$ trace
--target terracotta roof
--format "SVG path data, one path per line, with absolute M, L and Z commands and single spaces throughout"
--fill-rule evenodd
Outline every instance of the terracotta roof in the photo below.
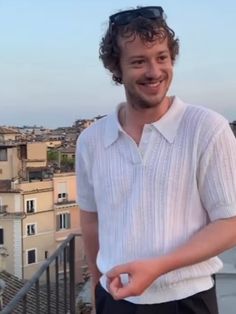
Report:
M 9 273 L 5 271 L 0 271 L 0 278 L 4 281 L 6 285 L 3 294 L 3 308 L 7 305 L 16 294 L 24 285 L 24 281 Z M 30 291 L 27 295 L 27 314 L 36 314 L 36 290 L 33 286 Z M 47 290 L 45 285 L 41 286 L 40 284 L 39 296 L 40 308 L 40 313 L 48 313 L 47 306 Z M 64 302 L 64 287 L 61 283 L 59 286 L 59 300 L 58 302 L 59 310 L 57 314 L 65 313 Z M 54 289 L 55 284 L 51 283 L 50 295 L 50 299 L 51 313 L 56 313 L 56 300 L 55 287 Z M 23 309 L 22 302 L 10 313 L 15 314 L 23 313 Z M 69 309 L 69 299 L 67 303 Z M 69 291 L 69 288 L 66 289 Z

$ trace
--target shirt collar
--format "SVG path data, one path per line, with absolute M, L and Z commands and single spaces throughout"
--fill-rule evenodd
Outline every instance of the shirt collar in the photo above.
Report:
M 172 104 L 167 112 L 157 121 L 151 124 L 155 127 L 155 129 L 159 131 L 162 135 L 169 143 L 173 143 L 175 137 L 183 116 L 185 112 L 187 105 L 187 104 L 182 101 L 182 100 L 175 96 L 173 99 Z
M 173 143 L 175 137 L 179 126 L 187 106 L 182 100 L 175 96 L 173 100 L 172 104 L 167 112 L 157 121 L 151 124 L 154 128 L 162 134 L 169 143 Z M 111 114 L 107 116 L 107 119 L 105 127 L 105 132 L 104 143 L 106 148 L 114 143 L 119 137 L 119 133 L 123 131 L 118 119 L 118 113 L 120 109 L 124 104 L 123 102 L 117 106 L 116 111 Z
M 105 127 L 105 138 L 104 136 L 105 141 L 104 143 L 106 148 L 111 145 L 117 140 L 119 136 L 119 132 L 122 132 L 122 128 L 119 122 L 118 118 L 118 114 L 121 107 L 125 105 L 125 103 L 120 103 L 117 107 L 115 112 L 114 112 L 107 116 L 107 119 Z

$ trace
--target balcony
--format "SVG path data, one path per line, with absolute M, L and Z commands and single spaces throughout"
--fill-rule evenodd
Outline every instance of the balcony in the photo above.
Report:
M 56 203 L 54 204 L 57 206 L 74 205 L 78 205 L 77 204 L 75 200 L 62 199 L 58 199 Z
M 67 193 L 59 193 L 58 196 L 56 203 L 55 201 L 55 205 L 56 207 L 60 206 L 59 207 L 61 206 L 64 207 L 66 205 L 76 205 L 76 201 L 72 199 L 73 200 L 69 199 L 69 198 Z
M 28 281 L 15 293 L 8 288 L 7 292 L 7 284 L 3 292 L 3 305 L 1 309 L 1 314 L 17 314 L 21 313 L 28 314 L 53 313 L 58 314 L 65 313 L 69 313 L 73 314 L 78 313 L 82 313 L 78 310 L 76 310 L 76 298 L 77 288 L 75 282 L 75 252 L 76 248 L 75 243 L 75 238 L 81 236 L 80 234 L 71 234 L 49 258 L 47 258 L 40 268 L 29 281 Z M 7 294 L 11 296 L 14 295 L 12 299 L 8 301 Z
M 84 306 L 79 309 L 76 304 L 76 287 L 74 279 L 75 277 L 75 238 L 81 236 L 80 234 L 71 234 L 51 256 L 45 261 L 41 267 L 35 274 L 32 279 L 28 281 L 16 292 L 9 289 L 8 294 L 11 298 L 9 301 L 4 295 L 8 287 L 6 286 L 2 296 L 0 291 L 0 309 L 2 314 L 50 314 L 70 314 L 86 314 L 90 313 L 89 308 Z M 236 247 L 224 253 L 221 257 L 224 262 L 224 269 L 216 275 L 216 284 L 219 310 L 219 314 L 227 313 L 228 314 L 234 314 L 236 305 L 235 291 L 236 277 L 236 268 L 235 264 L 236 256 Z M 59 264 L 59 259 L 63 258 L 63 264 L 61 270 Z M 1 298 L 3 296 L 3 305 L 1 308 Z M 89 281 L 87 281 L 84 287 L 89 285 Z M 50 267 L 54 267 L 54 274 L 52 271 Z

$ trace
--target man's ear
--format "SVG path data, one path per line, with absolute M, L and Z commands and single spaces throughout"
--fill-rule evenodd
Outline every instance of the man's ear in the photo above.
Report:
M 113 77 L 115 77 L 117 82 L 120 82 L 118 83 L 122 84 L 122 74 L 120 70 L 118 69 L 112 71 Z

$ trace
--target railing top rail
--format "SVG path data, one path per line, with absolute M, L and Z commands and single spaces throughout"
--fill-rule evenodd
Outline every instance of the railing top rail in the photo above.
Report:
M 81 234 L 70 234 L 62 243 L 51 256 L 46 259 L 41 266 L 37 272 L 33 275 L 31 279 L 27 281 L 24 285 L 17 293 L 13 299 L 4 307 L 0 313 L 3 314 L 9 314 L 17 305 L 29 291 L 32 287 L 46 270 L 53 261 L 59 256 L 62 251 L 68 244 L 71 240 L 77 236 L 81 236 Z

